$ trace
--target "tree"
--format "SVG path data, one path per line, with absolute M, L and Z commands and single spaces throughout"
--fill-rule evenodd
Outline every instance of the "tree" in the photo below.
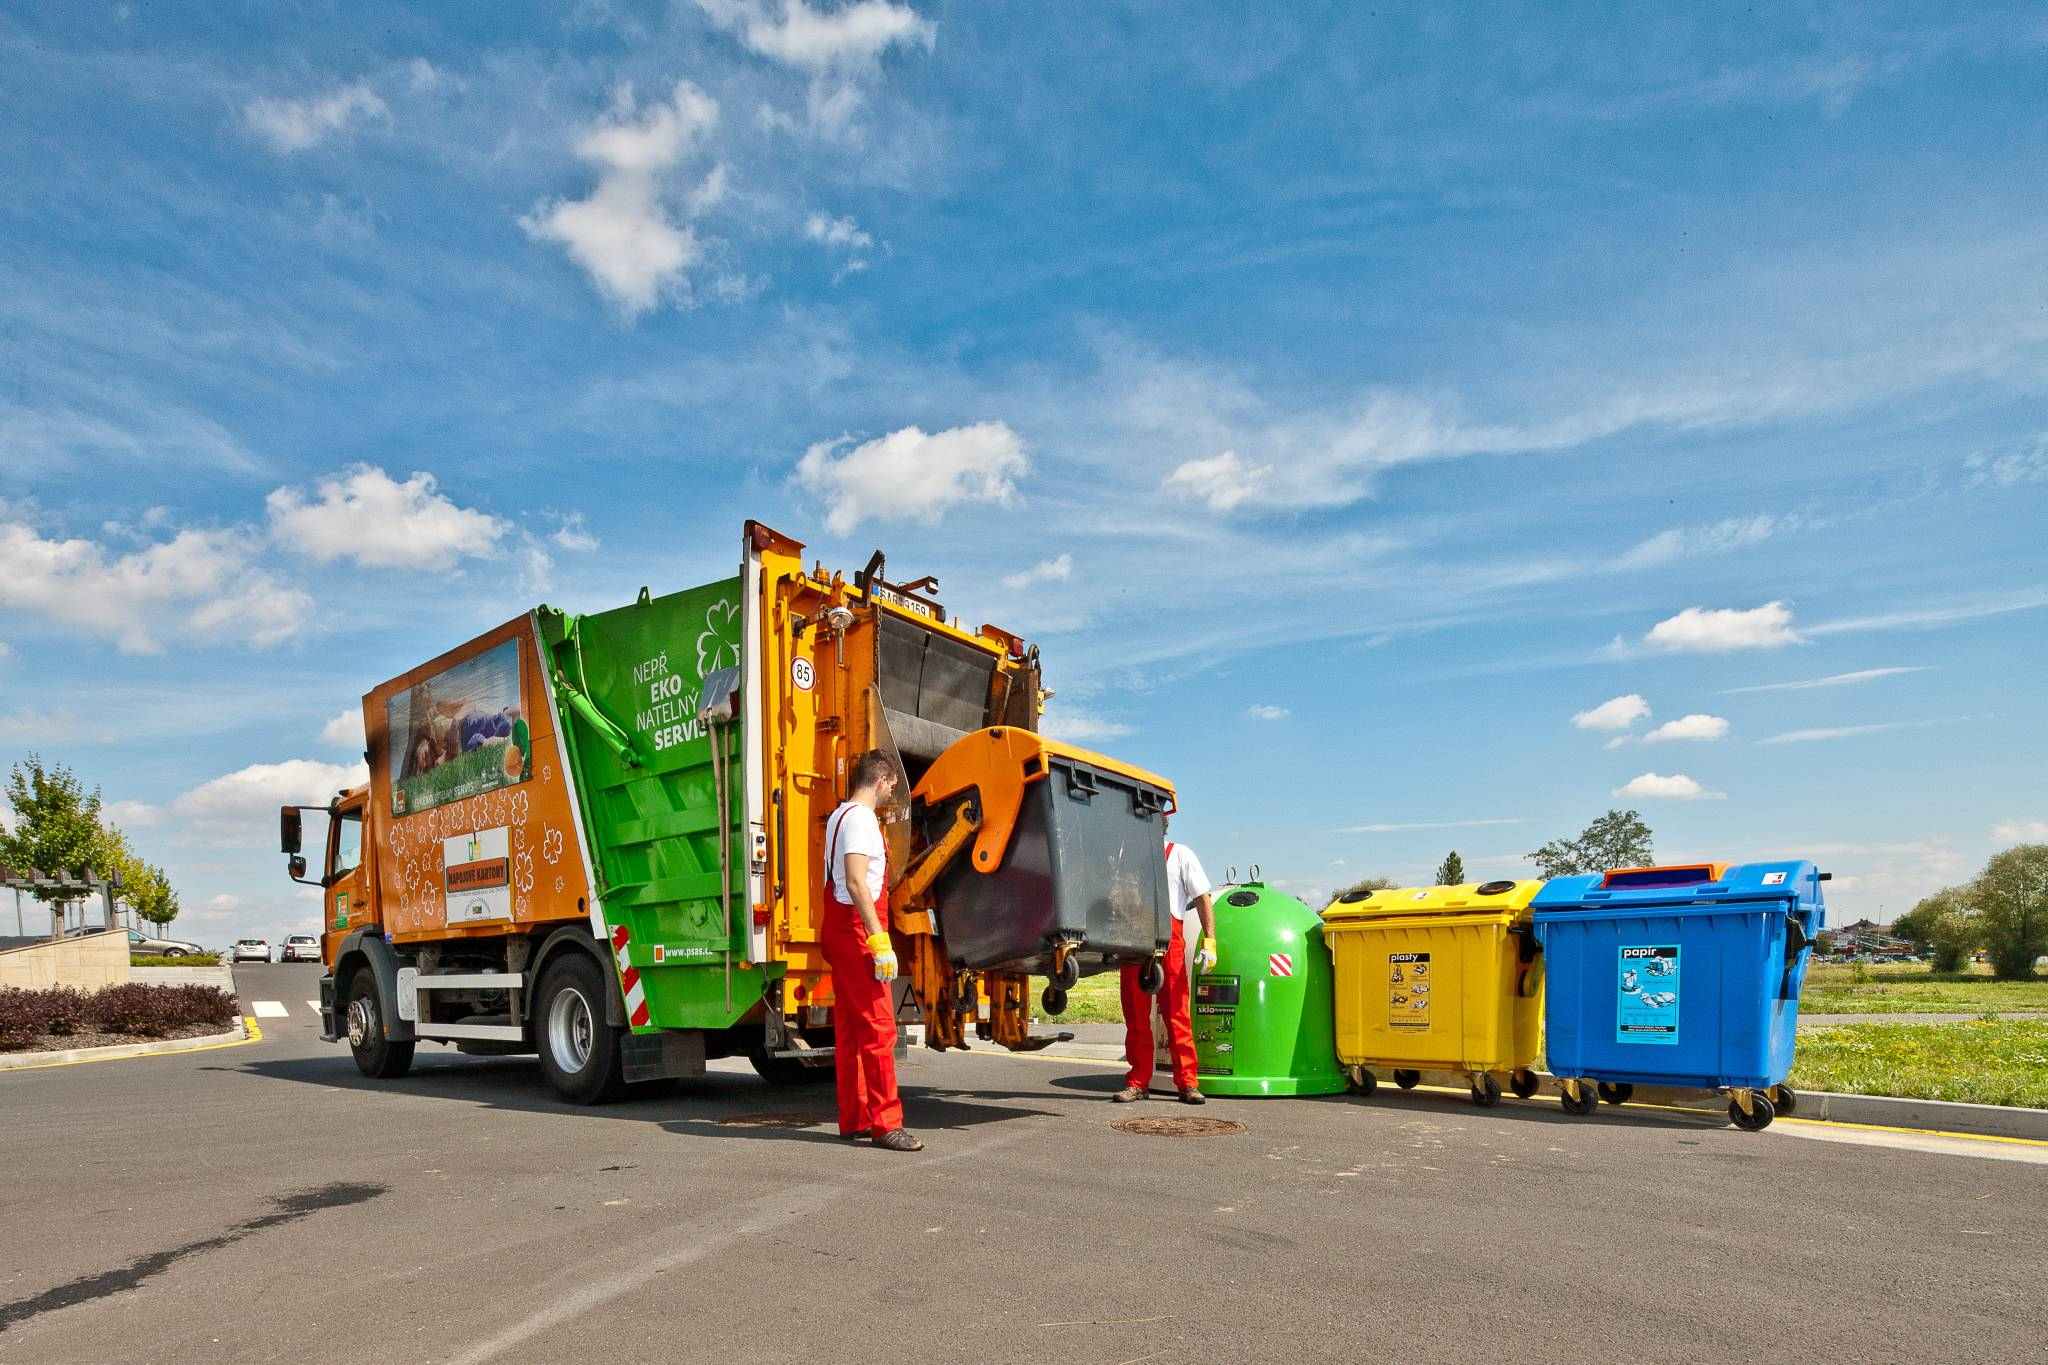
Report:
M 137 915 L 152 924 L 160 932 L 179 915 L 181 906 L 178 897 L 161 868 L 147 864 L 142 864 L 133 884 L 128 885 L 125 897 Z
M 1392 879 L 1384 877 L 1368 877 L 1342 888 L 1334 896 L 1338 899 L 1348 896 L 1396 887 L 1398 883 Z
M 1923 899 L 1910 911 L 1893 922 L 1892 931 L 1930 954 L 1934 971 L 1944 973 L 1962 971 L 1983 938 L 1983 925 L 1964 889 L 1946 888 Z
M 1993 856 L 1967 893 L 1977 915 L 1994 974 L 2002 980 L 2024 980 L 2033 978 L 2035 960 L 2048 952 L 2048 844 L 2020 845 Z
M 67 767 L 46 764 L 33 752 L 12 766 L 6 785 L 6 800 L 15 813 L 13 831 L 0 833 L 0 861 L 20 872 L 36 871 L 59 877 L 103 871 L 108 848 L 100 820 L 101 800 L 97 787 L 89 792 Z M 31 894 L 61 915 L 63 903 L 76 897 L 75 887 L 31 885 Z
M 1652 831 L 1635 810 L 1610 810 L 1575 837 L 1553 840 L 1527 855 L 1544 879 L 1605 871 L 1617 868 L 1652 865 L 1654 858 Z
M 1463 862 L 1457 851 L 1452 849 L 1436 871 L 1436 884 L 1443 886 L 1463 885 L 1466 879 Z

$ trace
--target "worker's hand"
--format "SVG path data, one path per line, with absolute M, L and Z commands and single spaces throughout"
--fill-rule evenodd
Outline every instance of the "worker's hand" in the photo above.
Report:
M 875 978 L 879 981 L 891 981 L 899 974 L 899 965 L 890 934 L 886 931 L 879 931 L 867 937 L 866 943 L 874 958 Z
M 1213 935 L 1203 938 L 1195 959 L 1196 975 L 1206 974 L 1216 966 L 1219 960 L 1217 941 Z

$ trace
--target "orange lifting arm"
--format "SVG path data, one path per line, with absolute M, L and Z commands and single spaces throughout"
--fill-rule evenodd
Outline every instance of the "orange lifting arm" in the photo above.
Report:
M 1015 727 L 998 727 L 971 732 L 950 745 L 927 770 L 911 794 L 915 800 L 931 807 L 977 792 L 981 826 L 973 844 L 972 864 L 978 872 L 989 873 L 999 867 L 1007 849 L 1029 785 L 1046 777 L 1051 756 L 1071 757 L 1103 771 L 1119 773 L 1171 793 L 1174 786 L 1161 776 L 1094 752 Z

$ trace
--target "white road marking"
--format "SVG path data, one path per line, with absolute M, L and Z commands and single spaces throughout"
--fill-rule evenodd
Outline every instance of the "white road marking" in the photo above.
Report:
M 321 1010 L 320 1002 L 318 1000 L 310 999 L 305 1002 L 310 1010 L 315 1014 L 319 1014 Z
M 272 1000 L 261 1000 L 253 1002 L 253 1010 L 255 1015 L 260 1018 L 278 1018 L 287 1017 L 288 1012 L 285 1006 L 280 1002 Z

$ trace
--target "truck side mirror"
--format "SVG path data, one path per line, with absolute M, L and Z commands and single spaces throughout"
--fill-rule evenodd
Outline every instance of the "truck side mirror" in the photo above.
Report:
M 307 868 L 307 863 L 305 857 L 295 852 L 290 858 L 288 864 L 288 872 L 291 878 L 296 881 L 304 881 Z
M 294 806 L 282 806 L 280 812 L 281 851 L 288 854 L 298 854 L 302 846 L 302 820 L 300 810 Z M 298 867 L 293 876 L 301 875 L 303 871 L 303 859 L 296 859 Z

